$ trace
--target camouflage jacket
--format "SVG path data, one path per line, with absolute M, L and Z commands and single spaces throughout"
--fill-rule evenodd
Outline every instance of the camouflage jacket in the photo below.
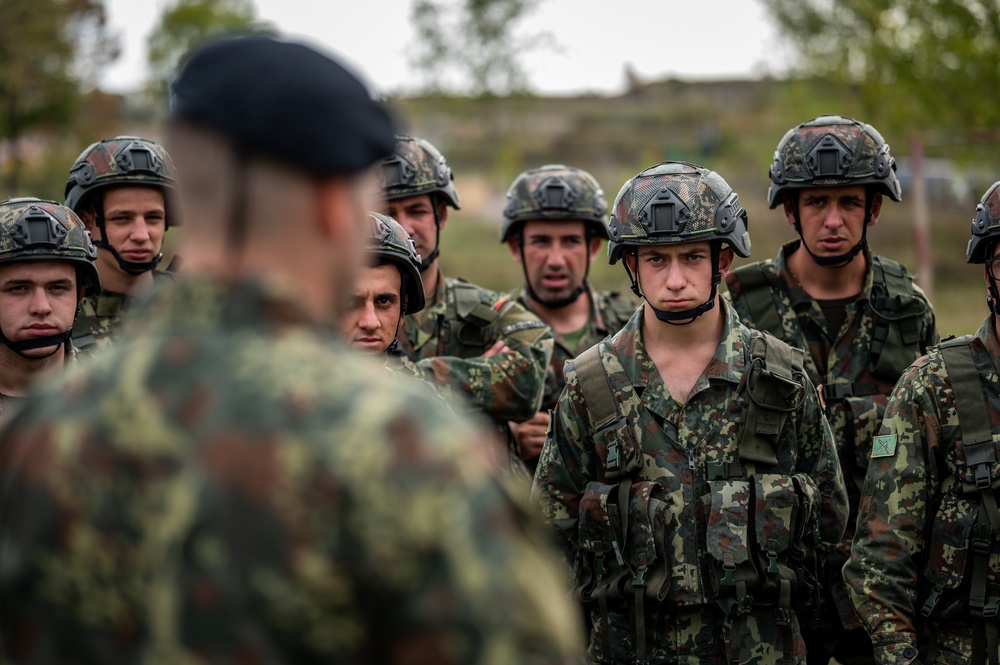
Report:
M 10 396 L 0 393 L 0 423 L 2 423 L 16 412 L 17 408 L 25 402 L 26 398 L 22 396 Z M 68 344 L 68 355 L 66 356 L 64 366 L 67 368 L 76 364 L 78 351 L 72 344 Z
M 607 377 L 623 418 L 598 432 L 577 371 L 581 358 L 566 363 L 566 389 L 559 398 L 535 476 L 533 498 L 562 535 L 567 559 L 573 563 L 577 590 L 593 615 L 592 658 L 602 640 L 612 645 L 614 661 L 623 662 L 634 657 L 628 599 L 609 599 L 610 640 L 602 636 L 597 609 L 603 576 L 623 549 L 626 564 L 634 571 L 642 569 L 647 584 L 646 611 L 664 616 L 663 610 L 702 607 L 707 614 L 718 610 L 715 602 L 730 599 L 722 568 L 731 564 L 744 565 L 757 554 L 749 551 L 749 542 L 772 543 L 777 555 L 794 540 L 788 532 L 803 527 L 829 547 L 841 539 L 847 518 L 847 498 L 831 434 L 812 383 L 806 380 L 799 393 L 803 403 L 788 416 L 778 434 L 775 465 L 741 464 L 739 437 L 746 399 L 752 336 L 760 337 L 739 323 L 732 307 L 722 300 L 725 313 L 724 331 L 715 355 L 683 404 L 670 397 L 661 375 L 645 350 L 642 331 L 643 309 L 638 310 L 619 333 L 600 342 L 600 354 Z M 795 525 L 790 523 L 790 504 L 798 494 L 809 497 L 810 509 L 798 511 Z M 612 507 L 622 519 L 629 514 L 624 545 L 615 531 Z M 750 614 L 763 619 L 759 629 L 774 635 L 774 615 Z M 612 457 L 631 472 L 611 474 Z M 655 640 L 667 640 L 674 630 L 666 628 Z M 717 644 L 720 637 L 705 634 L 705 644 Z M 801 638 L 796 636 L 796 653 L 801 656 Z M 744 662 L 761 662 L 743 653 Z M 716 650 L 702 656 L 720 658 Z M 763 591 L 757 602 L 768 602 Z
M 399 333 L 399 352 L 416 364 L 424 378 L 437 385 L 443 394 L 450 398 L 460 394 L 496 422 L 505 426 L 507 421 L 522 422 L 535 416 L 544 389 L 545 371 L 552 353 L 553 337 L 548 326 L 515 302 L 490 291 L 459 280 L 444 277 L 438 272 L 438 289 L 421 312 L 405 317 Z M 475 308 L 464 322 L 455 314 L 460 305 L 459 289 L 465 297 L 473 295 Z M 500 338 L 508 345 L 509 351 L 491 358 L 479 357 Z M 454 342 L 457 336 L 470 343 L 462 348 Z
M 138 297 L 110 291 L 102 288 L 98 295 L 84 298 L 81 303 L 81 307 L 73 328 L 73 342 L 77 349 L 87 355 L 107 348 L 113 336 L 117 334 L 122 318 L 133 306 Z M 154 284 L 158 286 L 174 280 L 173 273 L 153 271 Z
M 851 502 L 852 513 L 841 549 L 842 556 L 846 556 L 853 532 L 857 504 L 870 453 L 870 443 L 881 421 L 889 395 L 900 374 L 930 346 L 939 340 L 934 313 L 918 286 L 912 284 L 912 301 L 895 302 L 891 315 L 905 317 L 914 341 L 903 347 L 891 327 L 886 345 L 880 354 L 872 352 L 877 318 L 873 310 L 874 271 L 869 268 L 863 289 L 855 301 L 846 305 L 846 318 L 840 331 L 831 331 L 821 307 L 804 289 L 788 268 L 787 257 L 801 248 L 799 240 L 783 245 L 774 261 L 766 261 L 731 272 L 726 279 L 731 300 L 745 326 L 769 331 L 791 345 L 807 351 L 805 368 L 811 380 L 823 392 L 827 417 L 834 434 Z M 754 267 L 759 268 L 770 294 L 780 328 L 765 320 L 765 314 L 756 310 L 747 295 L 748 285 L 741 280 Z M 839 594 L 842 618 L 853 619 L 845 594 Z M 874 258 L 865 252 L 870 267 Z M 879 258 L 887 266 L 897 266 Z
M 638 300 L 615 291 L 598 291 L 588 286 L 588 293 L 591 304 L 591 314 L 585 331 L 575 351 L 566 348 L 564 340 L 558 332 L 554 331 L 554 346 L 552 356 L 546 374 L 545 386 L 540 411 L 548 411 L 555 407 L 556 402 L 565 384 L 563 371 L 565 362 L 575 357 L 581 352 L 621 329 L 639 306 Z M 525 290 L 522 288 L 507 294 L 507 298 L 514 299 L 527 310 L 532 312 Z
M 994 542 L 985 579 L 979 585 L 972 581 L 974 565 L 973 530 L 980 507 L 973 474 L 966 465 L 966 446 L 971 444 L 972 432 L 959 421 L 952 375 L 944 362 L 941 347 L 934 347 L 903 374 L 891 396 L 882 426 L 876 438 L 861 501 L 858 524 L 849 562 L 842 571 L 859 617 L 870 634 L 880 663 L 911 663 L 918 647 L 920 663 L 972 663 L 972 619 L 962 603 L 968 603 L 971 587 L 988 588 L 987 601 L 1000 602 L 1000 559 Z M 971 340 L 972 358 L 979 374 L 972 385 L 993 436 L 987 451 L 992 453 L 1000 436 L 1000 394 L 996 366 L 1000 359 L 1000 347 L 991 316 Z M 988 473 L 995 488 L 1000 480 L 1000 466 L 993 460 Z
M 441 407 L 437 399 L 387 376 L 384 370 L 333 341 L 333 332 L 309 320 L 287 288 L 268 283 L 221 284 L 191 277 L 160 292 L 142 308 L 128 339 L 73 369 L 32 398 L 0 434 L 0 544 L 0 661 L 17 663 L 402 662 L 485 663 L 569 663 L 577 659 L 578 621 L 562 599 L 558 569 L 474 453 L 482 434 Z

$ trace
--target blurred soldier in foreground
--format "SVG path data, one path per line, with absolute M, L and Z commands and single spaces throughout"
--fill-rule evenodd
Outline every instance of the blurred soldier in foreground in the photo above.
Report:
M 419 270 L 420 259 L 408 234 L 395 220 L 379 213 L 369 213 L 370 226 L 365 248 L 366 259 L 354 280 L 353 288 L 339 317 L 338 325 L 342 339 L 358 351 L 373 355 L 385 355 L 392 352 L 398 344 L 397 335 L 404 316 L 421 311 L 426 303 Z
M 422 258 L 421 272 L 427 304 L 424 311 L 405 317 L 399 342 L 400 353 L 415 363 L 425 379 L 439 386 L 443 394 L 462 395 L 495 422 L 504 433 L 508 432 L 508 421 L 523 422 L 535 417 L 545 384 L 545 371 L 552 353 L 552 333 L 546 325 L 516 302 L 462 280 L 443 276 L 438 265 L 440 232 L 448 220 L 448 207 L 459 209 L 460 205 L 451 170 L 440 152 L 428 142 L 419 138 L 398 136 L 393 157 L 382 162 L 381 167 L 388 213 L 407 230 Z
M 746 328 L 716 288 L 732 264 L 734 252 L 745 257 L 751 253 L 746 214 L 728 184 L 718 174 L 689 164 L 666 162 L 639 173 L 621 188 L 610 217 L 610 262 L 623 261 L 636 294 L 646 300 L 623 329 L 566 364 L 566 387 L 559 399 L 535 477 L 535 495 L 549 520 L 561 530 L 579 594 L 593 622 L 588 657 L 600 663 L 803 663 L 806 658 L 795 605 L 815 589 L 809 584 L 818 549 L 832 547 L 841 539 L 847 516 L 846 494 L 829 428 L 814 387 L 802 371 L 802 352 L 774 338 Z
M 393 381 L 332 339 L 332 315 L 343 303 L 358 265 L 372 186 L 364 173 L 393 147 L 392 123 L 358 80 L 329 58 L 300 45 L 259 36 L 215 42 L 192 52 L 172 82 L 169 139 L 183 179 L 183 204 L 191 224 L 182 240 L 192 274 L 151 298 L 127 339 L 31 399 L 4 434 L 0 471 L 0 636 L 4 662 L 45 663 L 450 663 L 573 662 L 576 622 L 561 598 L 556 568 L 526 539 L 517 514 L 489 475 L 471 459 L 479 433 L 458 421 L 432 398 Z
M 523 287 L 509 296 L 551 326 L 555 339 L 553 355 L 547 372 L 545 389 L 540 409 L 530 421 L 510 424 L 522 458 L 534 467 L 545 440 L 550 418 L 549 414 L 564 386 L 563 367 L 565 362 L 624 326 L 639 304 L 615 292 L 597 292 L 587 282 L 590 264 L 601 248 L 601 239 L 607 239 L 607 205 L 600 186 L 590 174 L 580 169 L 559 165 L 549 165 L 520 174 L 508 190 L 499 241 L 507 243 L 513 258 L 521 264 L 525 279 Z
M 1000 345 L 998 338 L 1000 262 L 1000 181 L 987 191 L 977 209 L 966 257 L 970 264 L 984 264 L 990 314 L 976 335 L 946 340 L 907 369 L 892 392 L 882 425 L 873 440 L 871 459 L 865 480 L 851 558 L 842 571 L 855 607 L 874 645 L 877 662 L 887 664 L 933 663 L 986 665 L 1000 663 L 1000 511 L 996 500 L 1000 479 L 996 443 L 1000 429 L 1000 386 L 997 379 Z
M 66 205 L 77 213 L 91 233 L 98 248 L 97 268 L 101 277 L 102 291 L 83 300 L 81 315 L 74 326 L 73 341 L 78 349 L 88 352 L 105 347 L 116 332 L 120 321 L 135 299 L 155 284 L 168 280 L 168 273 L 156 270 L 162 258 L 162 244 L 167 228 L 181 224 L 172 200 L 175 191 L 176 175 L 174 164 L 165 150 L 155 143 L 137 137 L 118 137 L 94 143 L 81 154 L 72 168 L 65 187 Z
M 39 375 L 66 364 L 75 354 L 70 342 L 70 332 L 82 298 L 99 292 L 100 284 L 94 262 L 96 250 L 79 218 L 70 210 L 54 202 L 19 197 L 0 203 L 0 350 L 0 420 L 7 416 L 15 402 L 19 402 Z
M 832 656 L 844 665 L 860 665 L 873 662 L 872 648 L 853 611 L 839 572 L 848 555 L 872 439 L 881 422 L 890 392 L 903 370 L 939 338 L 932 308 L 903 265 L 870 252 L 866 230 L 877 223 L 884 196 L 899 202 L 902 194 L 889 147 L 873 127 L 841 116 L 821 116 L 791 129 L 779 143 L 770 172 L 769 207 L 782 206 L 786 220 L 801 237 L 783 246 L 775 258 L 740 267 L 726 277 L 733 304 L 746 326 L 769 332 L 793 346 L 807 350 L 805 368 L 810 378 L 822 391 L 828 419 L 835 437 L 850 499 L 851 514 L 846 535 L 837 552 L 829 556 L 823 575 L 824 595 L 806 637 L 810 665 L 826 665 Z

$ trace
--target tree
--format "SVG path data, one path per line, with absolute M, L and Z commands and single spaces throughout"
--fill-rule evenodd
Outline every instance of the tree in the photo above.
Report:
M 183 56 L 196 45 L 210 38 L 231 33 L 261 32 L 266 33 L 273 32 L 271 24 L 258 20 L 253 0 L 175 0 L 164 8 L 161 18 L 150 39 L 147 50 L 147 57 L 150 73 L 150 88 L 158 94 L 164 95 L 169 77 Z
M 527 80 L 518 55 L 552 39 L 549 35 L 515 36 L 521 21 L 541 3 L 530 0 L 415 0 L 410 14 L 417 31 L 417 48 L 411 60 L 414 67 L 426 77 L 430 91 L 467 90 L 475 95 L 498 95 L 521 91 L 526 88 Z
M 99 0 L 3 0 L 0 4 L 0 134 L 4 149 L 4 194 L 19 193 L 22 172 L 21 143 L 26 133 L 42 125 L 67 126 L 74 117 L 75 102 L 82 87 L 92 86 L 101 70 L 119 55 L 117 36 L 109 34 L 103 3 Z
M 858 84 L 873 122 L 900 123 L 919 129 L 946 129 L 967 132 L 974 128 L 1000 128 L 1000 107 L 993 103 L 993 94 L 1000 86 L 1000 5 L 994 0 L 776 0 L 762 0 L 787 38 L 802 56 L 802 71 Z

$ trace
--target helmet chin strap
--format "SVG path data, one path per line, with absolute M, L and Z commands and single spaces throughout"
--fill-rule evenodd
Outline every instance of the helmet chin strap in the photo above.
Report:
M 0 341 L 6 346 L 22 357 L 31 360 L 41 360 L 49 357 L 58 352 L 60 346 L 68 345 L 71 339 L 72 327 L 64 333 L 30 339 L 17 342 L 11 340 L 0 330 Z M 49 346 L 53 347 L 52 351 L 42 356 L 29 356 L 24 352 Z
M 420 272 L 423 273 L 427 271 L 440 254 L 440 240 L 441 216 L 439 210 L 437 197 L 431 194 L 431 204 L 435 221 L 436 237 L 435 249 L 429 253 L 427 257 L 421 257 Z
M 400 315 L 397 324 L 393 340 L 391 342 L 383 352 L 387 358 L 395 355 L 398 350 L 399 342 L 398 338 L 399 330 L 406 315 L 407 303 L 407 299 L 404 295 L 401 305 Z M 405 293 L 407 288 L 406 276 L 401 273 L 401 293 Z
M 588 280 L 590 264 L 590 255 L 588 250 L 584 277 L 580 285 L 570 294 L 562 298 L 556 299 L 546 300 L 540 297 L 534 289 L 529 278 L 523 248 L 523 236 L 519 236 L 518 242 L 521 248 L 521 263 L 525 281 L 525 289 L 532 300 L 539 303 L 548 309 L 552 310 L 564 308 L 572 304 L 578 300 L 580 296 L 588 290 Z
M 844 254 L 833 256 L 818 256 L 810 249 L 802 234 L 801 224 L 797 199 L 791 201 L 795 223 L 795 228 L 801 240 L 801 245 L 816 264 L 825 267 L 843 267 L 850 263 L 855 257 L 867 247 L 867 230 L 872 218 L 871 202 L 872 196 L 870 190 L 866 189 L 865 214 L 861 238 L 857 244 Z
M 1000 291 L 998 288 L 997 283 L 987 266 L 985 270 L 988 284 L 988 294 L 987 303 L 989 310 L 993 315 L 997 315 L 1000 308 Z
M 685 310 L 675 311 L 668 311 L 659 309 L 652 305 L 642 292 L 638 282 L 638 269 L 634 275 L 629 269 L 627 261 L 622 261 L 631 282 L 631 290 L 638 297 L 644 298 L 647 304 L 654 313 L 658 320 L 673 325 L 688 325 L 694 322 L 700 316 L 714 308 L 716 303 L 718 288 L 722 278 L 719 267 L 721 248 L 721 242 L 711 242 L 712 286 L 710 298 L 697 307 Z
M 101 239 L 93 241 L 94 245 L 111 253 L 121 269 L 125 272 L 132 275 L 139 275 L 156 269 L 163 257 L 162 251 L 153 257 L 150 261 L 140 262 L 129 261 L 121 257 L 115 248 L 106 241 L 106 233 L 102 199 L 99 194 L 95 199 L 95 222 L 101 233 Z

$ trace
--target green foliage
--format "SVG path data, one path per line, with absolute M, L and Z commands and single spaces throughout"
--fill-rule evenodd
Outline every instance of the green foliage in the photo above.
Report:
M 118 40 L 107 32 L 105 10 L 100 0 L 3 0 L 0 4 L 0 138 L 6 142 L 9 157 L 1 164 L 4 196 L 20 192 L 22 175 L 21 138 L 41 125 L 64 129 L 73 121 L 76 101 L 81 87 L 93 83 L 101 69 L 118 56 Z
M 1000 67 L 996 56 L 1000 51 L 1000 4 L 993 0 L 763 0 L 785 36 L 803 56 L 801 66 L 804 72 L 859 84 L 865 106 L 865 120 L 877 124 L 901 123 L 916 129 L 966 130 L 982 127 L 1000 128 L 1000 107 L 992 103 L 992 93 L 1000 87 Z
M 523 68 L 518 58 L 520 54 L 542 42 L 541 35 L 518 38 L 515 33 L 522 19 L 540 3 L 529 0 L 415 0 L 410 14 L 417 31 L 417 48 L 411 64 L 429 81 L 429 91 L 464 90 L 476 95 L 501 95 L 524 90 L 527 83 Z
M 259 21 L 252 0 L 175 0 L 164 8 L 160 20 L 149 41 L 147 55 L 150 74 L 150 87 L 157 94 L 164 95 L 169 77 L 180 60 L 189 50 L 209 38 L 231 33 L 270 32 L 274 30 L 268 23 Z

